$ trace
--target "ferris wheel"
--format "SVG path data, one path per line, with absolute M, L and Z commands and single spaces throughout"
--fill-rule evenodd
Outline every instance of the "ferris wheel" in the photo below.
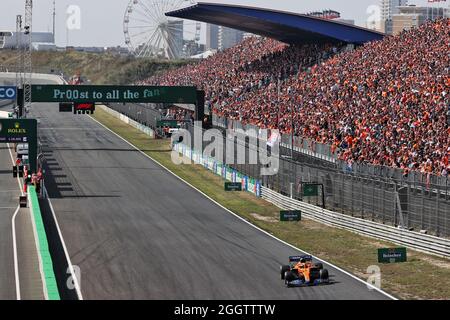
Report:
M 179 9 L 194 4 L 192 0 L 131 0 L 128 5 L 125 14 L 123 23 L 125 39 L 125 42 L 131 52 L 138 57 L 164 57 L 170 59 L 180 58 L 186 55 L 186 48 L 187 44 L 198 44 L 200 41 L 201 23 L 192 21 L 167 17 L 165 13 Z

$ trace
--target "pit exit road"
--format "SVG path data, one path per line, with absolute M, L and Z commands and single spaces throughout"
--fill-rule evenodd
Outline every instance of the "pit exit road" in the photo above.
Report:
M 301 253 L 248 225 L 172 175 L 86 115 L 59 113 L 57 104 L 34 104 L 31 113 L 40 119 L 39 132 L 47 160 L 46 171 L 46 184 L 72 263 L 81 269 L 81 289 L 84 299 L 387 299 L 385 295 L 376 291 L 369 291 L 366 285 L 327 265 L 334 284 L 303 288 L 286 289 L 279 277 L 279 266 L 286 263 L 288 256 Z

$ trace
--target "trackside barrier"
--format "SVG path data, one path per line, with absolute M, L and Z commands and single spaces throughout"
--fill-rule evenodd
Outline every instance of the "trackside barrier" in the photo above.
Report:
M 111 115 L 127 124 L 128 124 L 142 132 L 153 138 L 155 137 L 155 131 L 150 128 L 137 122 L 118 112 L 104 105 L 98 105 L 97 107 L 103 110 Z
M 211 157 L 205 156 L 200 152 L 195 151 L 183 144 L 180 143 L 173 146 L 173 150 L 183 155 L 191 160 L 196 164 L 201 165 L 215 174 L 220 176 L 227 181 L 233 182 L 237 182 L 242 184 L 242 190 L 249 192 L 253 194 L 258 197 L 261 197 L 261 181 L 255 179 L 245 175 L 230 167 L 218 161 Z
M 28 186 L 28 198 L 35 231 L 36 240 L 38 248 L 38 253 L 41 276 L 43 281 L 44 293 L 46 300 L 60 300 L 60 296 L 59 293 L 53 268 L 53 264 L 49 249 L 46 233 L 43 222 L 36 191 L 34 186 Z
M 360 234 L 406 246 L 422 252 L 450 258 L 450 240 L 403 229 L 399 229 L 395 227 L 381 224 L 375 222 L 349 216 L 331 211 L 287 197 L 265 187 L 262 187 L 262 198 L 282 209 L 293 210 L 301 210 L 303 216 L 312 220 L 331 226 L 349 230 Z

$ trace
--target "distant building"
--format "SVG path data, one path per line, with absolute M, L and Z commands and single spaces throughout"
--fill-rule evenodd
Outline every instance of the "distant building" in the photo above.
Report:
M 183 20 L 172 20 L 168 22 L 170 30 L 171 38 L 169 42 L 171 45 L 173 52 L 168 52 L 169 57 L 172 58 L 179 58 L 182 56 L 184 32 L 184 25 Z
M 229 48 L 235 45 L 240 42 L 246 37 L 252 35 L 243 31 L 237 30 L 230 28 L 211 24 L 207 24 L 206 29 L 206 50 L 224 50 Z
M 211 24 L 207 24 L 206 27 L 206 50 L 217 50 L 219 46 L 218 44 L 219 34 L 219 26 Z
M 408 1 L 406 0 L 381 0 L 380 6 L 381 8 L 381 29 L 380 31 L 384 32 L 387 34 L 392 34 L 393 30 L 392 29 L 392 19 L 393 15 L 400 13 L 398 7 L 401 6 L 406 6 Z
M 218 50 L 224 50 L 230 48 L 234 46 L 243 40 L 244 35 L 244 31 L 237 30 L 226 27 L 220 26 L 218 32 Z
M 183 51 L 183 57 L 189 57 L 200 54 L 201 53 L 206 51 L 205 45 L 197 43 L 195 40 L 184 40 Z
M 111 54 L 115 54 L 123 56 L 127 56 L 131 55 L 129 49 L 130 48 L 125 47 L 118 46 L 114 47 L 109 47 L 105 48 L 105 51 Z
M 90 53 L 101 53 L 105 52 L 105 48 L 103 47 L 74 47 L 73 49 L 74 51 Z
M 12 33 L 8 31 L 2 32 L 4 31 L 0 31 L 0 49 L 4 48 L 6 42 L 6 38 L 12 36 Z
M 54 44 L 55 42 L 53 33 L 49 32 L 32 32 L 31 37 L 31 43 L 50 44 Z M 16 48 L 17 46 L 17 34 L 16 32 L 12 32 L 12 36 L 10 37 L 6 37 L 4 43 L 3 48 L 12 49 Z M 21 42 L 18 46 L 23 47 L 27 45 L 28 37 L 24 35 L 21 38 Z
M 45 43 L 33 42 L 32 45 L 32 49 L 35 51 L 56 51 L 57 49 L 56 45 L 52 43 Z
M 351 25 L 355 25 L 355 20 L 349 19 L 336 19 L 335 21 Z
M 408 30 L 418 27 L 427 21 L 431 20 L 435 20 L 441 18 L 446 18 L 450 17 L 450 9 L 442 7 L 424 7 L 411 5 L 409 6 L 404 6 L 398 7 L 399 13 L 392 16 L 392 34 L 399 34 L 404 30 Z

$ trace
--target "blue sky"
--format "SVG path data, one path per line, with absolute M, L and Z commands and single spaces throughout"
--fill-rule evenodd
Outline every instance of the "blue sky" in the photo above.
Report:
M 56 43 L 61 46 L 65 46 L 67 42 L 67 35 L 69 45 L 82 46 L 105 46 L 124 45 L 123 26 L 122 28 L 124 13 L 129 0 L 57 0 Z M 379 4 L 379 0 L 316 0 L 312 1 L 296 0 L 250 0 L 246 1 L 232 0 L 205 0 L 205 2 L 236 4 L 252 6 L 257 6 L 301 13 L 313 10 L 330 9 L 340 11 L 343 18 L 355 20 L 357 24 L 364 25 L 368 16 L 366 11 L 369 6 Z M 34 31 L 52 31 L 52 6 L 53 0 L 34 0 L 34 16 L 33 25 Z M 1 0 L 2 8 L 0 12 L 0 30 L 15 30 L 15 18 L 17 14 L 23 14 L 25 0 Z M 78 5 L 81 11 L 81 29 L 68 32 L 65 27 L 67 19 L 66 10 L 69 5 Z M 410 0 L 410 3 L 419 4 L 426 4 L 428 0 Z M 202 42 L 205 37 L 203 31 Z

